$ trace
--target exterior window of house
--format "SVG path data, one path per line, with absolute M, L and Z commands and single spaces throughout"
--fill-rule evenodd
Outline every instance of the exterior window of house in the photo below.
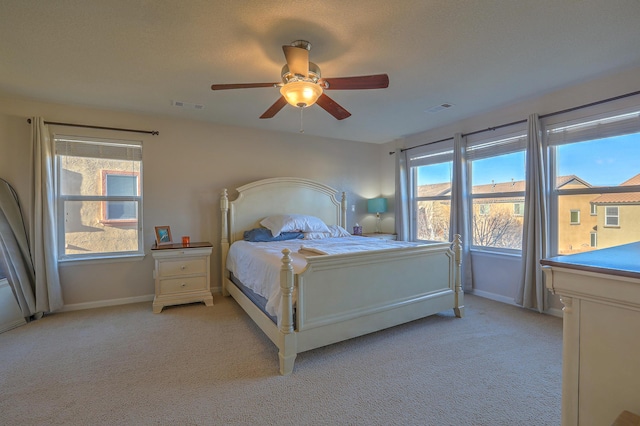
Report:
M 550 181 L 555 183 L 551 188 L 551 239 L 553 254 L 568 254 L 640 241 L 640 228 L 633 225 L 640 222 L 640 161 L 640 110 L 636 108 L 609 114 L 603 113 L 569 121 L 544 124 L 546 129 L 546 141 L 549 147 Z M 590 215 L 583 217 L 575 216 L 574 212 L 589 209 Z M 628 226 L 621 226 L 620 215 L 629 218 Z M 567 216 L 572 219 L 567 223 Z
M 413 240 L 422 241 L 449 241 L 451 194 L 453 159 L 453 143 L 441 143 L 426 146 L 421 150 L 416 150 L 409 159 L 410 182 L 412 197 L 412 207 L 410 211 L 411 221 L 410 227 Z
M 63 136 L 55 136 L 55 142 L 58 251 L 60 260 L 78 260 L 143 255 L 142 220 L 142 142 L 130 141 L 121 141 Z
M 467 143 L 468 166 L 471 179 L 471 195 L 470 221 L 472 229 L 472 248 L 476 250 L 486 250 L 512 252 L 520 252 L 522 244 L 525 185 L 525 158 L 526 136 L 521 129 L 511 129 L 507 132 L 488 140 L 485 134 L 469 137 Z
M 107 196 L 137 196 L 139 193 L 139 174 L 114 171 L 103 171 L 103 194 Z M 105 201 L 103 210 L 104 222 L 119 223 L 123 223 L 127 221 L 136 221 L 138 216 L 136 202 L 130 201 Z
M 616 206 L 605 206 L 605 227 L 619 227 L 619 208 Z M 640 215 L 638 218 L 640 219 Z
M 513 211 L 515 216 L 523 216 L 524 214 L 524 203 L 515 203 L 514 205 L 514 209 Z
M 574 209 L 570 211 L 570 224 L 575 225 L 579 225 L 580 223 L 580 210 L 578 209 Z

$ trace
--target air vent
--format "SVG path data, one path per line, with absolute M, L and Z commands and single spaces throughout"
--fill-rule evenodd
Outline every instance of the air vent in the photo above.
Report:
M 181 108 L 192 109 L 200 110 L 204 109 L 204 105 L 192 103 L 181 101 L 171 101 L 171 105 L 175 107 Z
M 453 104 L 449 103 L 442 103 L 442 104 L 431 107 L 424 111 L 427 113 L 436 113 L 450 108 L 454 106 Z

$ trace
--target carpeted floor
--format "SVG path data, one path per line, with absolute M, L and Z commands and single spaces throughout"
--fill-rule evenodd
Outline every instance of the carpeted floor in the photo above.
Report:
M 458 320 L 449 312 L 298 355 L 292 376 L 279 376 L 277 350 L 232 299 L 217 295 L 212 308 L 199 304 L 168 307 L 160 314 L 151 313 L 151 302 L 56 314 L 0 335 L 0 425 L 255 425 L 560 425 L 562 320 L 466 294 L 466 317 Z

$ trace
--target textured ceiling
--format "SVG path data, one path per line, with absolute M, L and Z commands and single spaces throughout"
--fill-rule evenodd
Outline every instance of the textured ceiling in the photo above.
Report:
M 212 92 L 211 83 L 277 82 L 284 59 L 281 46 L 299 38 L 312 42 L 310 59 L 321 67 L 324 78 L 389 73 L 390 85 L 386 90 L 332 91 L 328 94 L 354 115 L 339 122 L 316 105 L 303 111 L 305 134 L 341 139 L 381 143 L 447 124 L 489 110 L 578 83 L 621 68 L 640 65 L 640 0 L 481 0 L 365 0 L 279 1 L 41 0 L 0 0 L 0 90 L 44 100 L 129 111 L 176 116 L 230 125 L 297 133 L 300 128 L 300 110 L 287 106 L 270 121 L 257 118 L 280 96 L 276 87 Z M 200 110 L 171 106 L 172 100 L 205 106 Z M 436 113 L 426 113 L 431 107 L 447 102 L 455 106 Z

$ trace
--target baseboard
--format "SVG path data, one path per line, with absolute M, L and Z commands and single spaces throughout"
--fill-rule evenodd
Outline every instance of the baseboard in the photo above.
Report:
M 514 299 L 509 298 L 505 296 L 495 294 L 475 289 L 465 293 L 472 294 L 481 297 L 507 304 L 518 307 L 523 307 L 517 304 L 516 304 Z M 542 313 L 557 317 L 563 318 L 562 310 L 555 308 L 549 308 Z M 538 311 L 534 309 L 536 312 Z
M 2 333 L 18 327 L 26 324 L 25 318 L 21 318 L 12 322 L 4 324 L 2 326 L 0 329 L 0 333 Z
M 153 301 L 154 297 L 154 294 L 147 295 L 127 298 L 114 299 L 80 303 L 74 304 L 64 305 L 63 308 L 55 312 L 64 312 L 96 308 L 136 303 Z
M 474 289 L 466 293 L 469 293 L 481 297 L 500 302 L 515 306 L 520 306 L 515 303 L 514 299 L 504 296 L 484 291 Z

